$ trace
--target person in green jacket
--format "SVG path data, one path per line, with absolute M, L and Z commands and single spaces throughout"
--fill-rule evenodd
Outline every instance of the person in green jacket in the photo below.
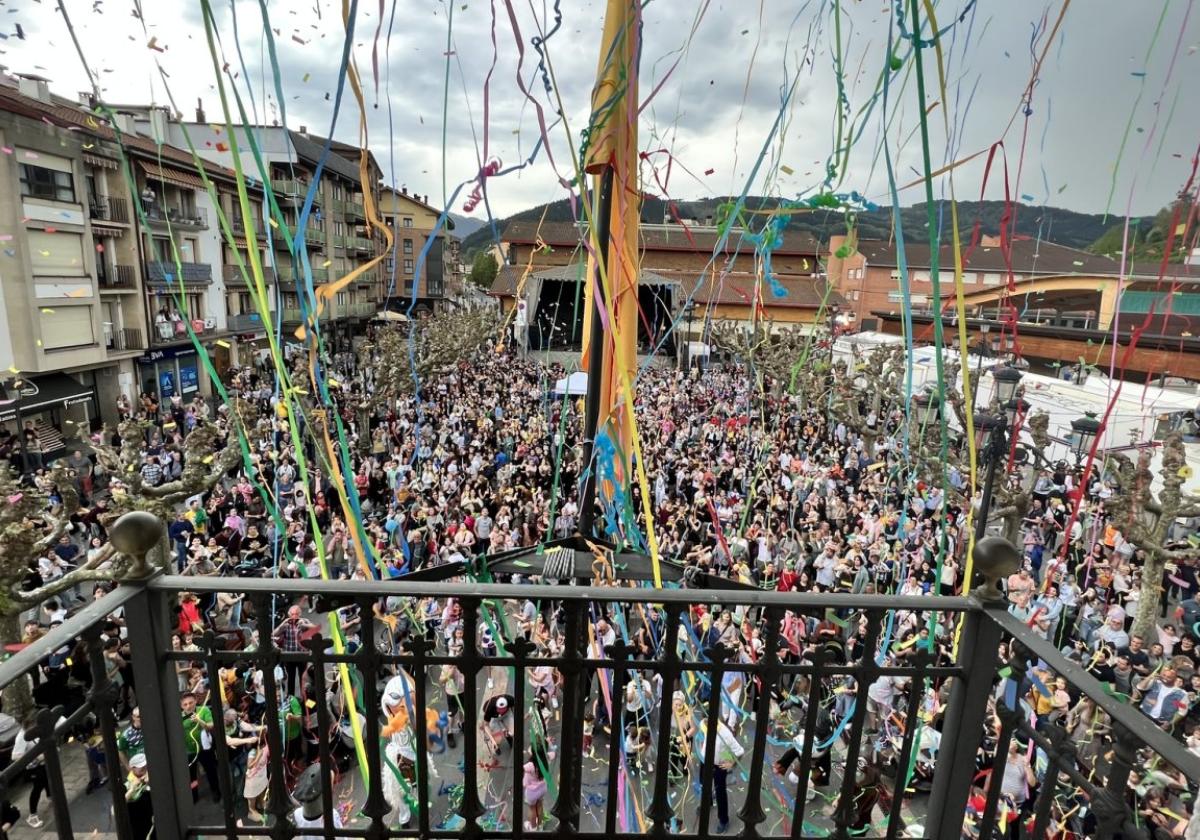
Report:
M 214 802 L 219 802 L 221 798 L 218 767 L 211 734 L 213 727 L 212 710 L 207 706 L 198 705 L 200 699 L 194 694 L 186 693 L 180 696 L 181 714 L 185 746 L 187 751 L 193 798 L 196 802 L 199 797 L 199 786 L 198 765 L 203 767 Z

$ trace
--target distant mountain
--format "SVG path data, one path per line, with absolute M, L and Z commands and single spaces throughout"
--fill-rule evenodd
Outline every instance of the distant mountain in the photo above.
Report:
M 454 226 L 453 235 L 461 240 L 465 239 L 487 224 L 486 219 L 478 219 L 464 216 L 454 212 L 450 212 L 449 217 L 453 222 Z
M 1016 216 L 1015 235 L 1038 238 L 1081 249 L 1089 247 L 1105 233 L 1112 221 L 1101 214 L 1081 213 L 1066 209 L 1018 204 L 1013 207 Z M 649 223 L 661 223 L 669 216 L 702 223 L 718 215 L 720 207 L 735 200 L 732 196 L 674 202 L 674 213 L 663 199 L 648 196 L 643 201 L 642 220 Z M 967 201 L 958 203 L 959 224 L 964 241 L 968 241 L 977 221 L 985 234 L 997 234 L 1005 208 L 1003 201 Z M 846 230 L 846 220 L 842 214 L 826 209 L 792 217 L 785 231 L 805 231 L 823 241 Z M 893 236 L 894 222 L 891 208 L 885 207 L 857 215 L 858 236 L 863 239 L 888 239 Z M 558 201 L 519 212 L 496 223 L 501 234 L 510 221 L 572 221 L 569 200 Z M 900 209 L 900 221 L 906 238 L 927 239 L 928 209 L 924 202 Z M 491 228 L 485 224 L 463 238 L 463 251 L 468 253 L 491 244 Z M 950 236 L 949 201 L 934 202 L 934 223 L 943 226 L 942 241 L 948 243 Z M 748 210 L 772 209 L 779 205 L 779 199 L 748 195 L 745 205 Z

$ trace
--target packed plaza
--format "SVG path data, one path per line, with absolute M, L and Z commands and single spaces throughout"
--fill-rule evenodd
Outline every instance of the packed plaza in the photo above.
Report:
M 555 391 L 562 367 L 488 346 L 393 401 L 375 398 L 374 367 L 342 355 L 327 372 L 345 429 L 362 528 L 347 520 L 311 430 L 295 439 L 268 368 L 236 368 L 225 383 L 253 425 L 243 430 L 248 449 L 195 495 L 179 501 L 167 526 L 169 572 L 196 578 L 387 579 L 545 543 L 575 533 L 579 519 L 581 403 Z M 638 378 L 637 415 L 660 557 L 751 589 L 790 593 L 953 595 L 962 591 L 970 498 L 913 467 L 904 450 L 905 405 L 887 401 L 871 438 L 782 389 L 762 389 L 741 365 L 733 363 L 698 369 L 647 367 Z M 295 792 L 320 740 L 317 704 L 327 703 L 327 739 L 343 747 L 336 784 L 337 825 L 356 826 L 364 794 L 350 766 L 347 701 L 333 668 L 318 681 L 312 667 L 295 661 L 276 667 L 277 712 L 268 709 L 263 673 L 253 660 L 263 625 L 283 652 L 296 652 L 335 615 L 346 644 L 460 657 L 469 644 L 491 657 L 524 638 L 531 657 L 562 657 L 565 624 L 561 605 L 509 598 L 466 639 L 461 605 L 453 598 L 381 596 L 374 604 L 376 638 L 360 638 L 361 606 L 323 607 L 317 597 L 274 598 L 265 624 L 249 599 L 221 591 L 179 594 L 172 647 L 197 652 L 209 630 L 246 657 L 221 668 L 217 686 L 200 657 L 175 661 L 194 797 L 222 796 L 212 729 L 223 725 L 239 825 L 270 821 L 266 718 L 277 714 L 285 748 L 284 790 Z M 1143 558 L 1105 506 L 1123 488 L 1099 467 L 1085 477 L 1063 462 L 1041 476 L 1018 472 L 1034 501 L 1020 524 L 1022 566 L 1005 583 L 1010 612 L 1189 749 L 1200 751 L 1200 590 L 1193 556 L 1172 565 L 1152 634 L 1132 633 Z M 898 773 L 908 779 L 900 814 L 918 837 L 929 782 L 938 761 L 946 680 L 880 676 L 864 688 L 868 708 L 855 770 L 846 770 L 854 677 L 790 675 L 773 690 L 764 801 L 769 825 L 791 820 L 796 795 L 806 796 L 805 830 L 828 831 L 834 813 L 845 813 L 852 836 L 870 836 L 889 820 Z M 381 674 L 379 685 L 356 691 L 363 713 L 381 716 L 389 826 L 412 827 L 416 736 L 410 712 L 416 679 L 423 679 L 441 792 L 462 784 L 460 757 L 467 739 L 480 739 L 481 790 L 495 798 L 513 783 L 512 762 L 523 764 L 519 812 L 493 814 L 497 827 L 519 820 L 528 832 L 548 824 L 562 731 L 562 675 L 551 665 L 482 668 L 477 693 L 479 732 L 463 732 L 464 672 L 453 663 Z M 635 789 L 665 770 L 673 797 L 672 828 L 693 832 L 701 786 L 712 684 L 698 679 L 666 684 L 657 670 L 637 666 L 663 657 L 664 613 L 596 603 L 590 609 L 589 656 L 621 641 L 634 659 L 615 697 L 612 670 L 594 670 L 583 723 L 584 759 L 603 777 L 614 740 L 624 782 Z M 180 480 L 196 457 L 239 447 L 230 407 L 147 396 L 121 404 L 122 424 L 99 432 L 95 450 L 138 454 L 118 471 L 102 456 L 76 452 L 53 464 L 32 464 L 24 482 L 54 505 L 71 498 L 70 528 L 47 552 L 28 561 L 26 588 L 45 586 L 100 557 L 133 471 L 146 489 Z M 927 611 L 892 611 L 885 634 L 868 643 L 865 613 L 787 611 L 775 635 L 780 662 L 800 665 L 828 655 L 849 663 L 876 652 L 884 667 L 922 659 L 935 666 L 954 660 L 956 620 Z M 738 830 L 736 813 L 754 738 L 760 679 L 734 669 L 721 675 L 710 831 Z M 1100 773 L 1112 757 L 1112 724 L 1101 708 L 1035 659 L 1020 686 L 1020 705 L 1040 727 L 1063 727 L 1077 746 L 1080 764 Z M 138 690 L 130 666 L 130 640 L 120 611 L 107 617 L 102 635 L 106 676 L 115 684 L 119 758 L 141 831 L 153 818 L 138 789 L 147 784 Z M 1014 739 L 1002 779 L 987 776 L 1006 682 L 998 675 L 969 809 L 982 809 L 987 787 L 1000 784 L 1000 806 L 1010 837 L 1028 819 L 1048 767 L 1037 745 Z M 677 637 L 681 657 L 702 660 L 719 647 L 731 662 L 752 664 L 764 656 L 769 621 L 762 608 L 688 609 Z M 1191 837 L 1194 784 L 1160 758 L 1143 753 L 1126 793 L 1155 837 Z M 66 644 L 34 671 L 34 702 L 44 708 L 85 693 L 93 678 L 83 656 Z M 113 586 L 89 581 L 72 586 L 24 613 L 21 642 L 32 642 Z M 5 820 L 37 827 L 47 816 L 45 767 L 28 767 L 29 787 L 9 788 Z M 1095 822 L 1082 796 L 1061 785 L 1050 816 L 1054 837 L 1094 836 Z M 103 748 L 85 720 L 75 734 L 90 769 L 86 795 L 106 785 Z M 15 722 L 14 760 L 37 738 L 33 716 Z M 451 794 L 431 803 L 434 824 L 455 827 Z M 672 707 L 668 755 L 657 754 L 662 704 Z M 913 726 L 920 729 L 909 766 L 896 766 L 902 742 Z M 188 450 L 190 435 L 211 433 L 212 450 Z M 524 681 L 524 719 L 514 716 L 517 678 Z M 15 476 L 22 465 L 20 447 L 5 441 Z M 511 757 L 514 729 L 523 729 L 524 754 Z M 541 584 L 537 576 L 516 574 L 505 581 Z M 602 504 L 596 525 L 613 520 Z

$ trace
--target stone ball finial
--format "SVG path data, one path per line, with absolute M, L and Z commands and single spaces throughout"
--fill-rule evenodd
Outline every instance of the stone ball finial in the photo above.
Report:
M 121 516 L 109 530 L 109 540 L 116 550 L 132 558 L 134 562 L 127 575 L 131 578 L 144 578 L 154 573 L 154 569 L 146 562 L 146 556 L 162 537 L 163 522 L 156 516 L 146 511 L 132 511 Z
M 973 552 L 973 568 L 986 579 L 985 585 L 974 591 L 982 600 L 989 601 L 1003 600 L 1004 594 L 999 585 L 1001 580 L 1018 571 L 1021 566 L 1022 552 L 1008 540 L 998 536 L 987 536 L 976 542 Z

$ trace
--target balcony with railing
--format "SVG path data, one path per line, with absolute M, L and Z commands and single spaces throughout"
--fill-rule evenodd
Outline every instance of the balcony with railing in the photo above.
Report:
M 123 225 L 129 223 L 130 219 L 128 204 L 124 198 L 111 196 L 92 196 L 89 201 L 89 218 L 94 222 L 119 224 Z
M 236 265 L 226 264 L 222 266 L 222 272 L 223 280 L 226 286 L 232 286 L 247 287 L 247 281 L 253 283 L 253 276 L 248 261 L 245 266 L 246 275 L 243 276 L 241 268 Z M 263 265 L 261 268 L 265 285 L 270 286 L 274 285 L 276 281 L 276 273 L 274 267 Z
M 267 328 L 259 314 L 254 312 L 227 316 L 227 328 L 230 332 L 239 333 L 247 333 L 260 332 Z
M 188 286 L 211 285 L 214 279 L 213 267 L 207 263 L 182 262 L 178 264 L 172 261 L 150 261 L 145 264 L 145 276 L 147 284 L 162 285 L 173 285 L 182 280 L 183 284 Z
M 298 268 L 290 266 L 280 266 L 277 270 L 278 275 L 281 282 L 294 284 L 298 278 L 302 281 L 304 276 L 303 271 Z M 330 269 L 322 267 L 312 267 L 311 272 L 312 282 L 315 284 L 321 284 L 329 282 L 330 274 Z
M 142 351 L 146 349 L 146 344 L 140 329 L 126 327 L 113 330 L 105 333 L 105 344 L 108 354 L 116 354 L 137 351 Z
M 99 289 L 102 293 L 107 291 L 113 292 L 137 291 L 137 280 L 135 268 L 130 265 L 112 265 L 98 264 L 98 272 L 97 277 Z
M 282 203 L 286 202 L 290 205 L 299 205 L 304 202 L 310 187 L 310 182 L 293 179 L 271 179 L 271 187 L 276 196 L 276 200 Z M 319 205 L 321 201 L 321 194 L 318 188 L 314 198 L 314 204 Z
M 173 228 L 198 230 L 209 228 L 209 223 L 207 210 L 203 208 L 185 208 L 173 206 L 164 207 L 152 202 L 145 205 L 144 210 L 147 221 L 153 227 Z
M 746 838 L 888 837 L 1058 837 L 1151 838 L 1130 775 L 1151 762 L 1185 788 L 1200 781 L 1200 759 L 1010 613 L 997 585 L 1008 570 L 977 553 L 989 581 L 968 598 L 764 592 L 665 567 L 666 588 L 649 588 L 644 559 L 583 543 L 574 548 L 431 567 L 399 579 L 374 581 L 152 576 L 126 582 L 0 664 L 0 686 L 12 686 L 58 650 L 76 650 L 80 686 L 71 705 L 52 699 L 36 718 L 37 743 L 0 773 L 0 784 L 10 784 L 33 762 L 44 761 L 58 837 L 87 836 L 91 825 L 75 825 L 63 767 L 81 758 L 74 727 L 94 716 L 106 768 L 113 829 L 120 838 L 134 837 L 151 805 L 158 837 L 296 837 L 301 814 L 310 837 L 557 838 L 709 837 L 730 827 Z M 124 614 L 141 717 L 149 785 L 146 803 L 125 794 L 118 756 L 114 698 L 101 635 L 108 615 Z M 235 807 L 244 773 L 221 721 L 245 717 L 254 708 L 269 789 L 267 825 L 242 825 Z M 1050 671 L 1110 720 L 1087 750 L 1073 740 L 1065 716 L 1037 713 L 1024 699 Z M 186 590 L 205 600 L 221 592 L 244 596 L 238 627 L 200 636 L 191 650 L 173 643 L 178 595 Z M 182 667 L 200 669 L 212 687 L 200 700 L 212 713 L 211 744 L 187 744 L 177 674 Z M 315 632 L 284 651 L 273 632 L 301 595 L 316 601 Z M 751 624 L 758 642 L 751 656 L 727 646 L 703 619 L 726 611 Z M 1020 817 L 1007 811 L 999 780 L 1027 760 L 1036 780 Z M 426 598 L 453 599 L 465 643 L 455 648 L 419 607 Z M 529 765 L 547 783 L 545 823 L 526 825 L 522 796 Z M 527 600 L 562 642 L 550 647 L 530 641 L 511 621 Z M 462 743 L 455 745 L 446 721 L 445 665 L 461 674 Z M 227 667 L 261 674 L 260 700 L 241 706 L 222 677 Z M 191 769 L 200 758 L 226 806 L 215 810 L 195 805 Z M 888 709 L 873 700 L 867 689 L 886 676 L 902 691 Z M 574 582 L 569 586 L 503 583 L 515 574 Z M 928 639 L 912 630 L 912 641 L 897 645 L 901 625 L 929 629 Z M 272 711 L 298 708 L 299 724 Z M 394 809 L 411 816 L 398 832 Z M 144 547 L 159 538 L 152 519 Z M 485 627 L 492 643 L 476 644 Z M 1029 746 L 1010 750 L 1017 735 Z

